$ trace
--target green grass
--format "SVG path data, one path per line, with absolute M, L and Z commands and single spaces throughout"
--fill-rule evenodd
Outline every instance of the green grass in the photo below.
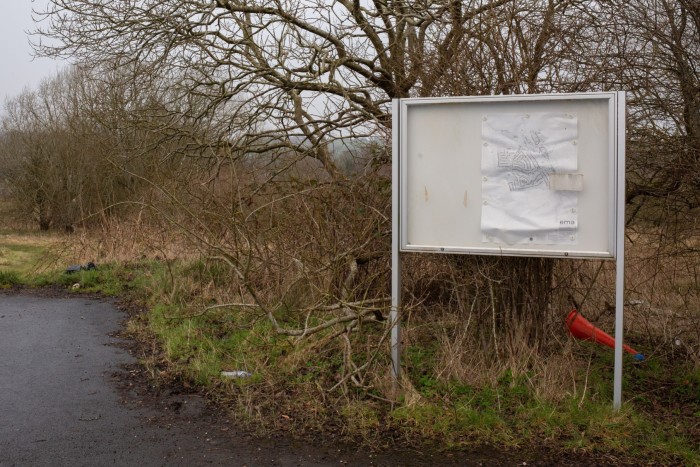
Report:
M 47 258 L 49 251 L 48 247 L 43 245 L 21 244 L 3 242 L 0 236 L 0 272 L 13 272 L 22 277 L 29 276 L 36 271 L 46 266 L 49 260 L 45 262 Z
M 0 271 L 0 288 L 7 288 L 12 287 L 18 285 L 22 283 L 22 278 L 17 272 L 13 271 Z
M 533 444 L 542 444 L 562 451 L 571 450 L 583 453 L 610 453 L 621 456 L 651 459 L 661 463 L 681 463 L 694 466 L 700 463 L 700 451 L 694 441 L 685 436 L 682 429 L 662 424 L 637 410 L 633 404 L 626 404 L 621 411 L 615 413 L 610 403 L 570 397 L 558 403 L 537 400 L 526 387 L 516 384 L 512 386 L 500 384 L 494 387 L 472 388 L 453 392 L 453 398 L 447 402 L 434 400 L 423 400 L 414 405 L 398 407 L 389 414 L 392 422 L 400 428 L 418 432 L 423 439 L 432 440 L 440 446 L 463 447 L 486 443 L 514 449 Z
M 150 331 L 154 333 L 162 344 L 166 357 L 177 371 L 186 379 L 195 384 L 207 386 L 222 380 L 221 371 L 243 370 L 253 373 L 253 377 L 233 381 L 242 384 L 255 383 L 260 380 L 260 373 L 255 370 L 261 356 L 269 362 L 275 358 L 275 352 L 266 353 L 272 330 L 267 321 L 257 321 L 244 327 L 235 318 L 236 310 L 213 310 L 204 314 L 192 315 L 183 306 L 159 304 L 155 306 L 150 313 L 148 323 Z
M 83 269 L 79 271 L 71 273 L 66 272 L 64 268 L 57 269 L 33 275 L 30 280 L 26 281 L 27 285 L 38 287 L 53 285 L 59 285 L 75 292 L 99 293 L 108 296 L 116 296 L 128 293 L 144 298 L 149 295 L 156 281 L 153 276 L 162 273 L 164 265 L 156 261 L 144 261 L 124 264 L 113 263 L 99 264 L 96 269 L 87 270 Z
M 22 232 L 0 229 L 0 275 L 5 278 L 1 282 L 6 287 L 10 285 L 27 284 L 33 281 L 37 275 L 57 268 L 61 262 L 60 248 L 53 247 L 59 238 L 53 234 L 42 232 Z
M 159 305 L 153 308 L 149 321 L 151 329 L 163 344 L 163 348 L 168 359 L 176 365 L 186 378 L 199 385 L 208 386 L 211 382 L 220 372 L 223 365 L 220 351 L 213 340 L 202 330 L 206 328 L 201 318 L 181 318 L 176 315 L 179 309 L 171 306 Z
M 612 353 L 604 349 L 591 348 L 594 354 L 590 373 L 578 375 L 580 380 L 587 379 L 587 395 L 572 394 L 557 402 L 542 400 L 535 396 L 528 381 L 536 375 L 525 375 L 515 378 L 508 370 L 492 385 L 472 386 L 456 381 L 441 383 L 430 369 L 435 367 L 434 354 L 428 343 L 425 348 L 411 347 L 406 348 L 406 368 L 410 379 L 421 398 L 416 402 L 396 408 L 390 412 L 390 421 L 400 429 L 419 433 L 421 438 L 434 441 L 437 445 L 460 447 L 486 443 L 514 449 L 530 444 L 543 444 L 559 450 L 595 454 L 609 453 L 627 458 L 644 458 L 662 464 L 700 465 L 700 447 L 698 443 L 697 417 L 700 413 L 700 371 L 691 366 L 652 359 L 642 364 L 627 363 L 624 385 L 626 402 L 618 413 L 612 409 Z

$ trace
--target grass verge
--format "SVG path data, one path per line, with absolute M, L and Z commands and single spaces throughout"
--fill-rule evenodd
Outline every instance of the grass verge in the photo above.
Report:
M 613 456 L 623 460 L 643 459 L 658 463 L 700 464 L 698 420 L 700 416 L 700 372 L 684 364 L 682 358 L 656 358 L 639 365 L 628 364 L 625 375 L 626 404 L 620 412 L 610 410 L 612 353 L 589 346 L 581 349 L 575 377 L 582 388 L 555 401 L 537 396 L 530 383 L 539 375 L 527 372 L 516 376 L 506 370 L 491 384 L 468 384 L 462 381 L 444 381 L 432 372 L 437 354 L 428 346 L 406 348 L 407 396 L 394 403 L 375 390 L 328 390 L 337 379 L 338 369 L 344 364 L 338 343 L 321 338 L 318 342 L 293 340 L 276 334 L 264 316 L 251 308 L 226 307 L 206 309 L 213 299 L 202 292 L 212 285 L 226 283 L 225 272 L 201 262 L 173 262 L 146 260 L 128 263 L 99 264 L 98 269 L 66 274 L 63 266 L 39 272 L 36 264 L 49 255 L 49 244 L 39 242 L 23 245 L 21 240 L 0 242 L 5 263 L 0 270 L 0 287 L 59 285 L 76 292 L 96 292 L 112 296 L 125 295 L 146 305 L 150 312 L 132 319 L 128 329 L 142 339 L 152 339 L 160 351 L 144 360 L 157 380 L 177 380 L 187 386 L 199 386 L 233 409 L 239 417 L 265 429 L 329 432 L 379 447 L 390 440 L 428 445 L 438 449 L 462 449 L 491 444 L 506 449 L 535 449 L 540 445 L 553 452 Z M 222 371 L 244 371 L 252 375 L 235 379 L 222 377 Z M 381 329 L 367 328 L 365 332 L 379 336 Z
M 0 286 L 16 285 L 29 280 L 36 274 L 56 267 L 59 256 L 56 249 L 52 248 L 56 238 L 48 235 L 14 234 L 0 232 L 0 281 Z M 1 279 L 5 276 L 5 282 Z M 8 280 L 12 277 L 12 281 Z

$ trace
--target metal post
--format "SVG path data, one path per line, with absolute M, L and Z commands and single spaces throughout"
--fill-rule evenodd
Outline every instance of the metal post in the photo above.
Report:
M 392 372 L 396 382 L 400 377 L 401 339 L 401 330 L 400 315 L 399 311 L 401 306 L 401 265 L 400 256 L 397 245 L 398 241 L 394 238 L 392 241 L 392 299 L 390 316 L 391 326 L 391 344 Z M 394 233 L 394 237 L 398 236 Z
M 616 305 L 615 322 L 614 379 L 614 385 L 613 406 L 616 411 L 621 408 L 622 398 L 622 374 L 623 352 L 623 326 L 624 304 L 624 252 L 620 250 L 624 248 L 618 240 L 618 256 L 616 262 Z
M 618 92 L 617 97 L 616 116 L 618 120 L 618 138 L 616 175 L 617 179 L 617 189 L 616 198 L 617 206 L 616 229 L 616 302 L 614 366 L 614 384 L 613 407 L 616 412 L 621 408 L 622 400 L 622 375 L 623 353 L 623 336 L 624 330 L 623 326 L 624 304 L 624 269 L 625 265 L 624 256 L 625 204 L 625 92 Z
M 392 261 L 391 268 L 392 282 L 391 286 L 392 296 L 390 316 L 391 327 L 391 346 L 392 372 L 395 382 L 399 381 L 400 376 L 401 338 L 400 316 L 401 300 L 401 265 L 399 248 L 401 223 L 400 222 L 400 170 L 399 166 L 400 158 L 400 101 L 396 98 L 392 103 Z

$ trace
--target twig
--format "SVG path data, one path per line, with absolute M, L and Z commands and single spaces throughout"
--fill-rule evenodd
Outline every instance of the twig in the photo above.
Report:
M 256 304 L 240 303 L 228 303 L 224 304 L 214 305 L 207 307 L 203 310 L 197 313 L 194 313 L 182 316 L 165 316 L 165 319 L 173 320 L 182 319 L 187 319 L 202 316 L 208 312 L 215 309 L 226 308 L 260 308 L 260 306 Z

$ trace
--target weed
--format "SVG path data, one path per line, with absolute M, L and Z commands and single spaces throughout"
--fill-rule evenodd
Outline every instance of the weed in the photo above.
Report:
M 380 415 L 381 411 L 372 403 L 357 401 L 352 401 L 342 406 L 340 413 L 349 430 L 354 433 L 364 438 L 368 439 L 375 435 L 381 426 Z
M 22 280 L 20 276 L 17 272 L 13 271 L 0 271 L 0 288 L 6 288 L 14 286 L 20 284 Z

